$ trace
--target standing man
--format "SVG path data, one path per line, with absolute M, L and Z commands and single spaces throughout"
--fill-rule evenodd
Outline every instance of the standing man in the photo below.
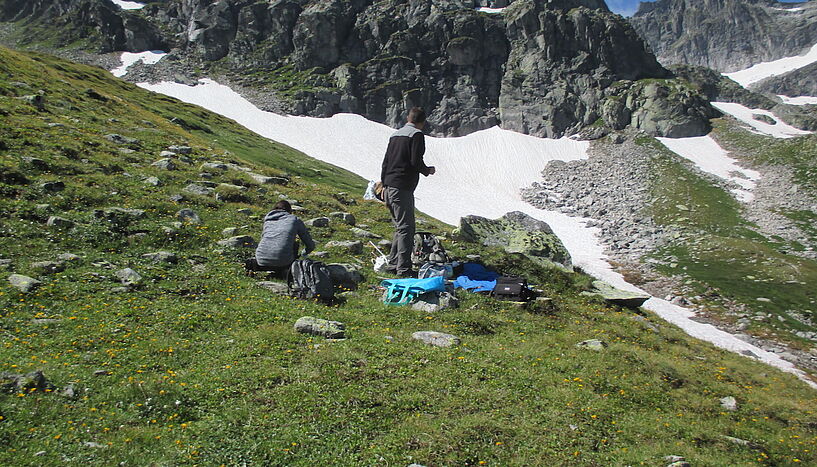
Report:
M 415 226 L 414 193 L 418 183 L 420 174 L 427 176 L 435 173 L 435 167 L 426 166 L 423 159 L 425 148 L 424 136 L 422 132 L 426 121 L 426 114 L 422 108 L 414 107 L 408 113 L 407 124 L 391 136 L 382 166 L 381 179 L 384 186 L 384 199 L 390 211 L 395 228 L 388 264 L 399 277 L 415 277 L 416 273 L 412 270 L 411 255 L 414 245 Z

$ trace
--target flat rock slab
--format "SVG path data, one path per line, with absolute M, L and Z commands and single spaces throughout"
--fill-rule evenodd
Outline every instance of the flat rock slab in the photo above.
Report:
M 325 245 L 327 249 L 343 249 L 353 254 L 359 254 L 363 252 L 363 246 L 362 242 L 358 241 L 330 241 Z
M 418 340 L 429 345 L 446 348 L 458 345 L 461 343 L 461 339 L 453 335 L 432 331 L 420 331 L 412 333 L 412 339 Z
M 42 282 L 36 279 L 32 278 L 28 276 L 17 274 L 11 274 L 8 279 L 9 283 L 14 287 L 24 293 L 28 293 L 33 291 L 42 285 Z
M 266 289 L 274 293 L 281 295 L 289 295 L 289 288 L 287 284 L 282 282 L 266 281 L 260 281 L 255 284 L 258 286 Z
M 596 339 L 589 339 L 591 340 L 586 340 L 575 345 L 579 348 L 597 351 L 601 351 L 607 348 L 608 344 L 600 340 Z
M 255 248 L 257 245 L 253 237 L 245 235 L 241 235 L 218 241 L 218 245 L 235 248 Z
M 590 292 L 585 292 L 584 294 L 594 296 L 598 296 L 608 302 L 614 304 L 630 308 L 638 308 L 652 296 L 636 292 L 631 292 L 618 289 L 609 284 L 598 280 L 591 283 L 596 291 Z
M 345 338 L 345 325 L 339 322 L 316 318 L 309 316 L 305 316 L 298 319 L 294 326 L 295 331 L 302 333 L 321 336 L 332 339 L 341 339 Z

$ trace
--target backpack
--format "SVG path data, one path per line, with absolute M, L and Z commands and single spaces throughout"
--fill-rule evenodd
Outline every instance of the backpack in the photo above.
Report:
M 497 279 L 496 285 L 490 295 L 501 300 L 505 300 L 521 302 L 531 301 L 535 296 L 535 293 L 528 287 L 526 278 L 502 276 Z
M 414 248 L 411 257 L 412 263 L 416 265 L 421 265 L 428 262 L 437 263 L 446 263 L 450 262 L 450 258 L 445 251 L 440 241 L 434 235 L 429 232 L 417 232 L 414 237 Z
M 441 264 L 428 262 L 424 264 L 419 268 L 417 278 L 422 279 L 431 277 L 440 276 L 446 279 L 451 278 L 454 274 L 453 266 L 450 264 Z
M 325 302 L 331 302 L 334 297 L 334 286 L 329 271 L 323 262 L 306 259 L 294 261 L 290 268 L 287 282 L 291 296 L 304 299 L 316 299 Z

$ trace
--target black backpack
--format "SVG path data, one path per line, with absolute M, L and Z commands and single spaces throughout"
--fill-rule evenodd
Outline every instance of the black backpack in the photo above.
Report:
M 421 265 L 429 262 L 434 263 L 447 263 L 451 261 L 440 241 L 434 235 L 429 232 L 417 232 L 414 237 L 414 248 L 411 255 L 412 263 L 416 265 Z
M 535 293 L 528 287 L 526 278 L 502 276 L 497 279 L 496 285 L 490 295 L 501 300 L 505 300 L 521 302 L 531 301 L 535 296 Z
M 307 259 L 294 261 L 291 266 L 288 277 L 288 285 L 291 296 L 304 299 L 316 299 L 328 303 L 334 299 L 334 286 L 329 271 L 324 263 Z

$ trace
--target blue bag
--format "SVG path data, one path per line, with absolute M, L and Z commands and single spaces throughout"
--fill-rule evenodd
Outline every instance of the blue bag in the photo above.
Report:
M 380 285 L 387 289 L 384 300 L 384 304 L 400 306 L 405 305 L 409 303 L 420 295 L 430 292 L 437 291 L 445 291 L 445 279 L 439 276 L 422 279 L 414 279 L 410 278 L 402 279 L 390 279 L 382 281 Z

